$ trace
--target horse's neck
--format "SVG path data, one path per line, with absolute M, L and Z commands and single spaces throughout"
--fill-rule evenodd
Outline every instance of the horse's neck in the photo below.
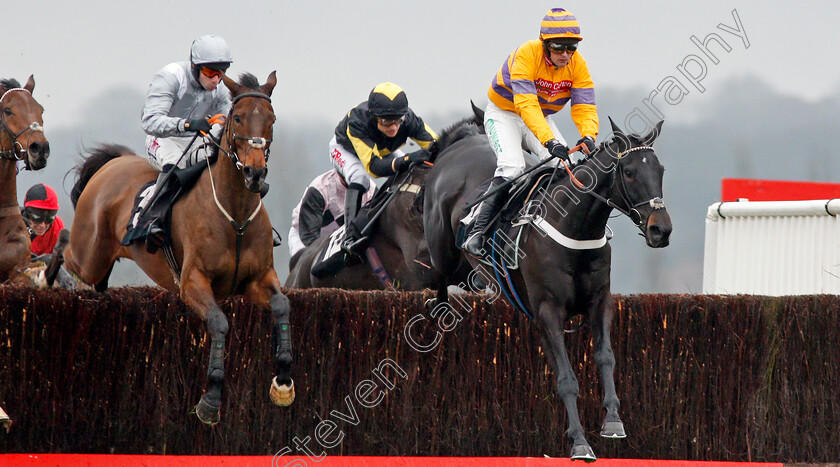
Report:
M 583 164 L 586 169 L 576 171 L 585 187 L 585 191 L 577 186 L 571 178 L 566 176 L 558 183 L 554 184 L 548 191 L 551 201 L 561 208 L 551 207 L 552 202 L 547 202 L 549 209 L 548 217 L 562 233 L 576 239 L 589 239 L 600 238 L 604 233 L 612 208 L 588 192 L 595 192 L 605 198 L 609 198 L 609 193 L 611 189 L 613 162 L 612 158 L 605 151 L 601 151 Z M 591 179 L 594 175 L 594 185 Z
M 16 178 L 17 170 L 15 161 L 3 159 L 0 162 L 0 180 L 2 180 L 0 187 L 0 208 L 17 205 L 17 197 Z

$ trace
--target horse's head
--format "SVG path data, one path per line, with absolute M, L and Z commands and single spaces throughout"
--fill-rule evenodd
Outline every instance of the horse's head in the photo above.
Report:
M 629 212 L 631 218 L 642 230 L 648 246 L 658 248 L 667 246 L 672 228 L 671 221 L 662 197 L 662 188 L 664 168 L 660 163 L 651 145 L 660 132 L 663 121 L 661 121 L 645 136 L 623 133 L 610 118 L 614 138 L 605 147 L 615 159 L 614 177 L 610 197 L 621 200 L 624 209 Z
M 240 75 L 240 84 L 223 75 L 223 81 L 231 93 L 233 100 L 232 109 L 226 121 L 225 134 L 229 146 L 228 155 L 240 170 L 244 178 L 246 188 L 255 193 L 260 191 L 267 173 L 267 163 L 275 118 L 270 98 L 272 92 L 276 84 L 276 72 L 272 70 L 265 84 L 259 85 L 257 78 L 247 73 Z
M 12 79 L 0 80 L 0 158 L 14 160 L 23 160 L 28 169 L 37 170 L 46 166 L 50 151 L 49 144 L 43 132 L 43 107 L 33 98 L 32 93 L 35 83 L 32 75 L 22 88 L 17 80 Z

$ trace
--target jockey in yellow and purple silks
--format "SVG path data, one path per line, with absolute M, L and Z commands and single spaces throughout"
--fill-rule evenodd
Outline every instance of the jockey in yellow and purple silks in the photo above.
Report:
M 571 115 L 581 137 L 577 145 L 583 144 L 585 154 L 595 150 L 595 140 L 599 126 L 594 96 L 594 86 L 587 66 L 577 47 L 582 38 L 578 21 L 572 13 L 561 8 L 554 8 L 547 12 L 541 23 L 539 40 L 527 41 L 510 54 L 492 81 L 488 94 L 490 100 L 485 111 L 485 129 L 497 159 L 497 169 L 485 194 L 492 192 L 506 181 L 519 175 L 525 169 L 524 146 L 541 160 L 552 157 L 569 161 L 567 144 L 553 121 L 546 117 L 561 110 L 567 103 L 571 103 Z M 464 244 L 464 249 L 471 254 L 480 256 L 484 242 L 484 231 L 504 202 L 508 190 L 500 189 L 483 201 L 479 206 L 474 225 Z

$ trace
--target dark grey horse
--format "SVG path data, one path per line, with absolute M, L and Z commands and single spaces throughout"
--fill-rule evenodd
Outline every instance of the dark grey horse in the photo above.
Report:
M 626 437 L 618 411 L 619 405 L 613 374 L 615 362 L 610 339 L 610 327 L 614 311 L 610 290 L 611 248 L 605 237 L 607 221 L 613 209 L 626 213 L 640 229 L 650 247 L 667 247 L 672 226 L 662 198 L 663 169 L 651 145 L 661 129 L 662 121 L 646 136 L 626 135 L 611 121 L 614 137 L 574 170 L 575 179 L 570 178 L 563 169 L 555 172 L 547 188 L 538 192 L 522 220 L 528 223 L 523 232 L 518 269 L 486 268 L 484 278 L 500 278 L 501 287 L 508 287 L 515 304 L 531 314 L 543 338 L 548 357 L 556 376 L 556 390 L 566 408 L 569 424 L 567 434 L 572 442 L 571 459 L 594 461 L 595 455 L 585 438 L 576 406 L 579 386 L 571 366 L 564 343 L 564 323 L 575 315 L 582 315 L 591 329 L 595 351 L 595 361 L 602 379 L 605 393 L 603 404 L 606 414 L 600 435 L 610 438 Z M 439 273 L 437 307 L 448 301 L 446 284 L 464 256 L 456 246 L 456 235 L 463 208 L 478 186 L 493 175 L 497 162 L 485 136 L 477 135 L 460 141 L 441 153 L 427 180 L 424 218 L 425 232 L 433 266 Z M 487 254 L 497 259 L 500 253 L 487 246 Z M 475 267 L 481 267 L 474 256 L 468 259 Z
M 382 210 L 373 227 L 369 247 L 373 248 L 383 268 L 391 281 L 390 285 L 379 279 L 367 261 L 354 260 L 333 275 L 319 278 L 311 274 L 313 263 L 329 242 L 329 236 L 323 236 L 296 254 L 290 261 L 290 272 L 285 283 L 285 287 L 296 288 L 329 287 L 356 290 L 373 290 L 391 288 L 412 291 L 437 286 L 437 275 L 430 266 L 430 257 L 423 230 L 423 190 L 430 167 L 426 165 L 413 167 L 405 172 L 395 175 L 388 185 L 387 192 L 378 193 L 372 204 L 376 204 L 381 197 L 394 196 Z M 442 131 L 433 154 L 433 158 L 447 147 L 466 137 L 477 134 L 481 130 L 479 117 L 468 117 Z M 464 261 L 454 280 L 454 284 L 462 282 L 470 268 Z

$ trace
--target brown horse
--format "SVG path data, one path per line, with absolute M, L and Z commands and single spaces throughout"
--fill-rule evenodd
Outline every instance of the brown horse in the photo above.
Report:
M 21 273 L 24 267 L 29 264 L 30 252 L 30 238 L 22 218 L 17 199 L 16 177 L 17 173 L 17 162 L 22 161 L 29 170 L 38 170 L 46 166 L 50 151 L 49 144 L 43 132 L 43 107 L 31 96 L 35 85 L 33 76 L 31 76 L 22 88 L 17 80 L 11 79 L 0 80 L 0 284 L 10 280 L 23 283 L 27 281 Z
M 275 327 L 275 375 L 269 395 L 276 405 L 289 405 L 294 399 L 294 386 L 290 374 L 292 360 L 289 300 L 280 291 L 281 286 L 273 266 L 271 225 L 259 195 L 267 170 L 267 162 L 275 117 L 270 98 L 277 77 L 273 71 L 262 86 L 253 75 L 243 74 L 239 84 L 225 76 L 223 80 L 233 97 L 233 107 L 227 117 L 216 163 L 205 171 L 193 188 L 172 207 L 171 226 L 172 252 L 181 274 L 172 270 L 161 250 L 151 255 L 142 240 L 128 247 L 119 245 L 133 208 L 134 197 L 143 186 L 159 175 L 145 159 L 137 156 L 126 157 L 128 149 L 118 146 L 104 146 L 86 159 L 78 169 L 79 178 L 73 190 L 76 212 L 65 257 L 67 268 L 86 282 L 104 288 L 114 262 L 119 258 L 131 258 L 160 286 L 179 293 L 185 303 L 206 322 L 211 341 L 208 388 L 195 408 L 199 420 L 214 425 L 220 418 L 221 392 L 224 376 L 224 344 L 229 322 L 217 303 L 233 294 L 243 293 L 256 303 L 270 308 Z

